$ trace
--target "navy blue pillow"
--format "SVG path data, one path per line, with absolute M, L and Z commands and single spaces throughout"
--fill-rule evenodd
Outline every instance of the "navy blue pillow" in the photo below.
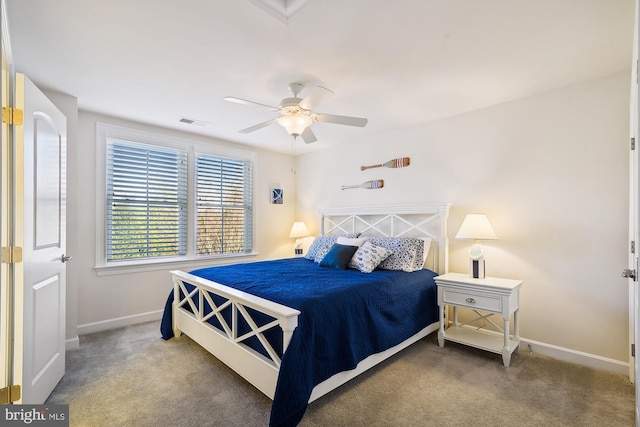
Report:
M 349 262 L 357 250 L 359 246 L 344 245 L 336 243 L 332 246 L 327 254 L 322 259 L 319 264 L 322 267 L 326 267 L 344 270 L 347 266 Z

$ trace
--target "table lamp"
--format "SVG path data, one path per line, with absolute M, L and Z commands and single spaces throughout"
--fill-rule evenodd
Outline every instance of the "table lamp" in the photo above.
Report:
M 477 213 L 467 214 L 459 230 L 454 239 L 472 239 L 474 242 L 469 252 L 470 262 L 470 277 L 475 278 L 485 278 L 485 262 L 483 254 L 483 249 L 479 242 L 481 240 L 495 240 L 497 237 L 486 215 Z
M 296 238 L 294 246 L 295 255 L 302 255 L 303 251 L 302 247 L 302 238 L 307 237 L 311 235 L 309 231 L 304 222 L 294 222 L 291 229 L 289 237 L 292 238 Z

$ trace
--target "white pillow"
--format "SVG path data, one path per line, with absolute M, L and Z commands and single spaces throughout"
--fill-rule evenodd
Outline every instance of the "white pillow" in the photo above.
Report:
M 359 247 L 363 245 L 366 240 L 367 239 L 361 238 L 351 238 L 343 236 L 338 237 L 338 238 L 336 243 L 344 245 L 355 246 Z

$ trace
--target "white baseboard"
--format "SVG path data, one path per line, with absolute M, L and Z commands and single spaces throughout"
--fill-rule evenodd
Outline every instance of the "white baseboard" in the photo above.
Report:
M 629 376 L 629 363 L 571 349 L 529 339 L 520 336 L 519 352 L 525 352 L 529 351 L 563 361 L 602 370 L 613 373 Z M 484 329 L 485 333 L 500 335 L 502 336 L 501 332 Z M 462 326 L 471 329 L 476 329 L 475 327 L 468 325 Z
M 158 310 L 150 312 L 127 316 L 107 320 L 96 322 L 78 325 L 78 335 L 84 335 L 132 325 L 152 321 L 160 321 L 164 310 Z M 161 326 L 158 323 L 158 328 Z
M 66 339 L 65 344 L 65 349 L 66 351 L 78 349 L 79 347 L 79 338 L 77 334 L 74 338 Z
M 521 337 L 519 349 L 520 352 L 530 351 L 556 359 L 589 367 L 627 376 L 629 376 L 629 363 L 584 352 L 574 350 Z
M 629 363 L 617 360 L 558 346 L 521 337 L 519 349 L 520 352 L 530 351 L 559 360 L 627 376 L 629 375 Z M 155 311 L 96 322 L 80 325 L 78 325 L 78 335 L 83 335 L 151 321 L 161 321 L 163 310 Z M 79 348 L 79 340 L 76 336 L 75 338 L 66 340 L 66 350 Z

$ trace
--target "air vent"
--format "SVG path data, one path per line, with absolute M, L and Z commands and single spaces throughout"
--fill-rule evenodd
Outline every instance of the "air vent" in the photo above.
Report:
M 199 126 L 203 127 L 209 125 L 210 123 L 198 120 L 187 118 L 184 117 L 179 120 L 180 123 L 184 123 L 185 124 Z
M 277 19 L 285 23 L 298 11 L 308 4 L 312 0 L 248 0 L 254 5 L 266 12 Z

